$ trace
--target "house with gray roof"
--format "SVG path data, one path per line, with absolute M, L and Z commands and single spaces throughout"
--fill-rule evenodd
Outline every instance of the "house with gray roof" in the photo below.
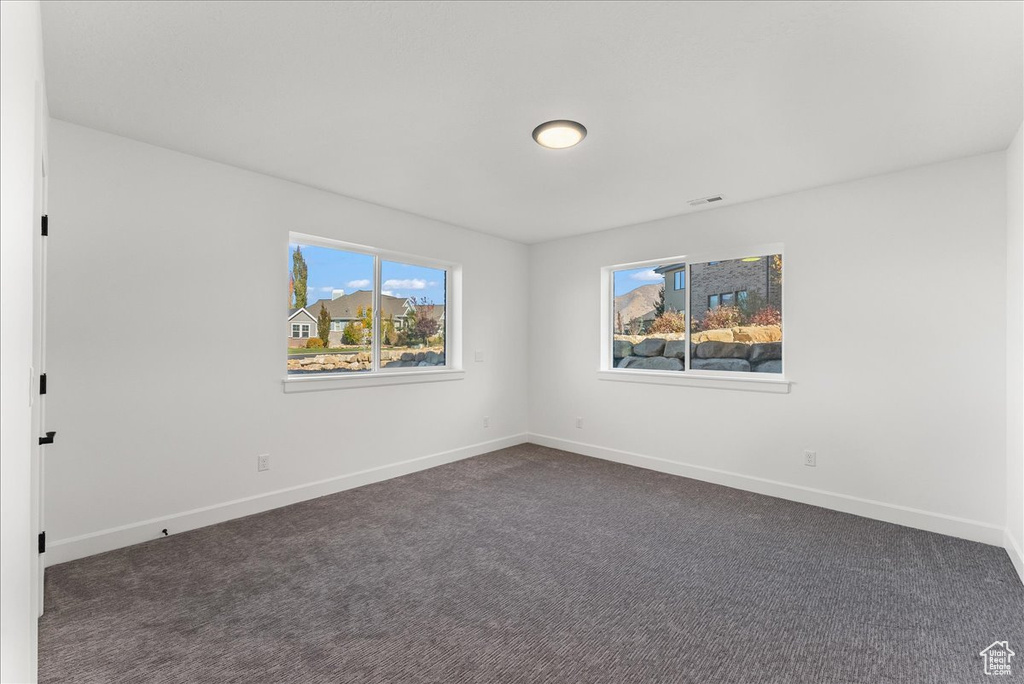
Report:
M 329 346 L 342 346 L 341 336 L 346 325 L 363 317 L 359 313 L 373 307 L 373 293 L 369 290 L 360 290 L 347 294 L 342 290 L 335 290 L 332 298 L 319 299 L 303 308 L 289 310 L 288 326 L 289 346 L 296 347 L 305 345 L 308 338 L 317 336 L 317 319 L 321 306 L 327 309 L 331 317 L 330 340 Z M 393 320 L 396 330 L 404 330 L 410 323 L 410 316 L 417 308 L 414 299 L 380 294 L 381 314 L 383 318 Z M 439 329 L 444 330 L 444 305 L 433 305 L 424 313 L 439 320 Z

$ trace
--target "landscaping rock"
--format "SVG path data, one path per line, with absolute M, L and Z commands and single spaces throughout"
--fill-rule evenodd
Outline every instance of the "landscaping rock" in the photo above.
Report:
M 401 361 L 405 362 L 407 361 L 411 361 L 415 360 L 415 354 L 410 352 L 406 352 L 401 354 Z
M 630 356 L 633 352 L 633 344 L 625 340 L 613 340 L 613 357 L 617 359 Z
M 661 356 L 666 344 L 665 339 L 656 338 L 649 338 L 633 346 L 633 355 L 645 357 L 654 357 Z
M 764 361 L 753 366 L 753 371 L 761 373 L 782 373 L 782 363 L 781 358 L 777 360 L 770 360 Z
M 691 370 L 711 370 L 726 371 L 749 372 L 751 369 L 750 363 L 744 359 L 726 358 L 715 358 L 711 359 L 691 359 Z
M 685 340 L 671 340 L 666 343 L 663 356 L 666 357 L 681 359 L 685 358 L 686 354 L 686 344 Z
M 737 343 L 713 341 L 709 341 L 698 344 L 695 354 L 696 357 L 702 359 L 746 359 L 749 352 L 749 346 L 741 343 Z
M 724 329 L 717 329 L 695 333 L 691 335 L 691 341 L 699 343 L 709 341 L 715 341 L 730 342 L 734 341 L 732 329 L 726 328 Z
M 426 357 L 426 353 L 424 352 L 418 352 L 415 356 L 415 360 L 418 362 L 424 361 Z
M 417 366 L 421 367 L 425 367 L 433 364 L 429 364 L 426 360 L 421 361 L 417 362 Z
M 651 357 L 640 357 L 628 367 L 632 369 L 679 371 L 684 370 L 684 364 L 679 358 L 670 358 L 659 356 Z
M 764 361 L 773 360 L 780 360 L 782 357 L 782 342 L 771 342 L 750 345 L 749 360 L 752 364 L 757 364 Z
M 427 364 L 432 365 L 437 365 L 438 353 L 434 351 L 428 351 L 425 356 L 425 360 Z
M 639 360 L 644 357 L 632 356 L 628 356 L 620 360 L 616 367 L 619 368 L 628 368 L 633 363 Z
M 768 326 L 744 326 L 732 328 L 733 340 L 739 342 L 776 342 L 782 340 L 782 335 L 781 328 L 775 324 Z

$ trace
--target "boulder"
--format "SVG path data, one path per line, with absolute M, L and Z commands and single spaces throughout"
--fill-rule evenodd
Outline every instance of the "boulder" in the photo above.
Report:
M 424 361 L 430 365 L 436 365 L 439 356 L 436 351 L 428 351 L 425 355 Z
M 669 358 L 661 356 L 655 356 L 651 357 L 640 357 L 628 367 L 631 369 L 654 370 L 681 371 L 685 369 L 683 361 L 677 358 Z
M 739 342 L 776 342 L 782 340 L 782 335 L 781 328 L 775 324 L 768 326 L 744 326 L 732 328 L 733 340 Z
M 415 360 L 418 362 L 424 361 L 426 357 L 426 353 L 424 352 L 418 352 L 415 356 Z
M 710 370 L 725 371 L 748 372 L 751 370 L 750 363 L 746 359 L 724 358 L 716 358 L 712 359 L 691 359 L 691 370 Z
M 627 357 L 633 354 L 633 344 L 626 340 L 619 340 L 617 339 L 613 341 L 613 357 L 617 359 Z
M 633 363 L 639 360 L 644 357 L 632 356 L 627 356 L 619 361 L 619 363 L 615 366 L 618 368 L 628 368 Z
M 415 360 L 415 354 L 410 352 L 406 352 L 401 354 L 401 361 L 405 362 L 407 361 L 411 361 Z
M 691 335 L 691 340 L 698 343 L 709 341 L 714 341 L 731 342 L 734 340 L 732 330 L 730 329 L 715 329 L 713 330 L 699 332 Z
M 752 370 L 755 372 L 764 373 L 782 373 L 782 363 L 781 359 L 773 359 L 764 361 L 753 366 Z
M 682 359 L 686 356 L 686 340 L 671 340 L 666 343 L 664 351 L 662 355 L 668 357 Z
M 431 365 L 425 360 L 417 362 L 417 366 L 421 367 L 425 367 Z
M 706 359 L 746 359 L 749 352 L 749 346 L 741 343 L 713 341 L 707 341 L 698 344 L 695 354 L 695 358 Z
M 395 360 L 397 361 L 391 361 L 385 364 L 384 367 L 401 367 L 402 362 L 399 360 Z
M 782 356 L 782 342 L 769 342 L 767 343 L 761 343 L 750 345 L 749 360 L 753 364 L 757 364 L 764 361 L 773 360 L 781 360 Z
M 666 344 L 665 339 L 655 338 L 648 338 L 643 341 L 638 343 L 633 346 L 633 356 L 650 357 L 661 356 Z

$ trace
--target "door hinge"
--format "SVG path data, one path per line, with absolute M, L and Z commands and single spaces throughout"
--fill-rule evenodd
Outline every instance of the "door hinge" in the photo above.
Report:
M 48 215 L 42 215 L 41 220 L 41 232 L 42 236 L 48 236 Z
M 39 394 L 44 396 L 47 392 L 47 373 L 42 373 L 39 377 Z
M 39 533 L 38 538 L 38 553 L 43 554 L 46 550 L 46 535 L 45 531 Z
M 56 432 L 54 431 L 48 431 L 45 437 L 39 437 L 39 445 L 53 444 Z

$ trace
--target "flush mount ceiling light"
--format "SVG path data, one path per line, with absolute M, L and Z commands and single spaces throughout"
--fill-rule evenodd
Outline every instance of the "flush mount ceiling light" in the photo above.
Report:
M 586 128 L 578 122 L 567 120 L 553 120 L 541 124 L 534 129 L 532 135 L 535 141 L 543 147 L 551 149 L 564 149 L 574 146 L 583 140 L 587 134 Z

